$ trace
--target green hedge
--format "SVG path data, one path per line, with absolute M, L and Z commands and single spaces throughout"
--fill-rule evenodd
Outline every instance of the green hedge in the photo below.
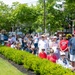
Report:
M 25 68 L 32 70 L 38 75 L 75 75 L 75 73 L 73 72 L 70 71 L 72 70 L 66 69 L 64 68 L 59 65 L 56 64 L 49 61 L 45 59 L 41 59 L 36 56 L 33 55 L 24 51 L 22 51 L 10 48 L 2 46 L 0 46 L 0 54 L 4 55 L 7 59 L 9 59 L 15 62 L 15 63 L 24 65 Z

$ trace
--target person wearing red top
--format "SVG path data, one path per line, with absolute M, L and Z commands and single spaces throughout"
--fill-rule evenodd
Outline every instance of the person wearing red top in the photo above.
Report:
M 9 40 L 6 44 L 7 47 L 10 47 L 11 45 L 10 41 Z
M 43 51 L 45 51 L 45 49 L 41 49 L 43 50 L 37 55 L 41 58 L 44 59 L 45 58 L 46 59 L 47 58 L 47 54 Z
M 52 49 L 51 48 L 50 53 L 47 57 L 47 59 L 54 63 L 56 63 L 57 58 L 58 59 L 56 55 L 54 54 L 54 50 Z
M 66 58 L 68 58 L 68 40 L 67 40 L 65 35 L 64 35 L 62 40 L 60 40 L 59 44 L 59 48 L 61 52 L 65 52 L 66 54 Z

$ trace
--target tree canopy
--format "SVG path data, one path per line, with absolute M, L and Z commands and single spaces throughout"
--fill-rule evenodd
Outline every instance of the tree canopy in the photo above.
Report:
M 26 33 L 36 31 L 41 29 L 42 33 L 44 29 L 44 0 L 38 0 L 38 4 L 37 2 L 36 6 L 30 5 L 32 6 L 28 6 L 28 5 L 24 3 L 25 4 L 22 4 L 18 2 L 14 2 L 13 1 L 12 6 L 9 6 L 5 4 L 1 1 L 0 2 L 0 30 L 3 29 L 7 29 L 5 30 L 10 31 L 12 27 L 13 28 L 14 28 L 15 31 L 17 28 L 22 29 L 20 30 Z M 45 0 L 45 12 L 46 24 L 46 28 L 48 32 L 49 30 L 53 32 L 55 32 L 55 31 L 63 29 L 64 25 L 66 27 L 68 27 L 68 21 L 65 20 L 68 19 L 75 19 L 75 1 L 73 0 L 65 0 L 66 2 L 64 8 L 66 9 L 63 11 L 57 10 L 53 8 L 53 7 L 57 0 Z

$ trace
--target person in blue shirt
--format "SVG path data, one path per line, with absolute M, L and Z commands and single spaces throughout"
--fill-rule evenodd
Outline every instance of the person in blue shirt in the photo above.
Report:
M 70 53 L 70 60 L 73 67 L 75 67 L 75 34 L 74 34 L 71 39 L 70 39 L 68 44 Z

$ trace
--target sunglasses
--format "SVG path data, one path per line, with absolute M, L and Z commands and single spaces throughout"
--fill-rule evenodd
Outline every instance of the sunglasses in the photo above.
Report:
M 49 53 L 53 53 L 55 52 L 51 52 Z

